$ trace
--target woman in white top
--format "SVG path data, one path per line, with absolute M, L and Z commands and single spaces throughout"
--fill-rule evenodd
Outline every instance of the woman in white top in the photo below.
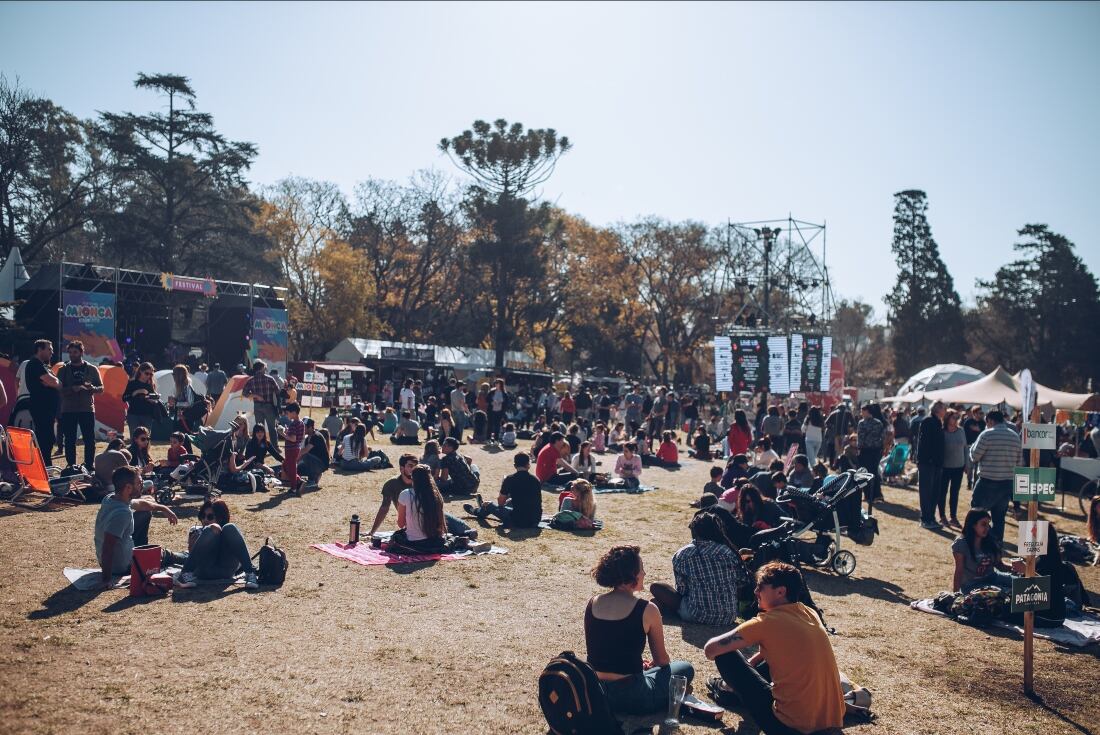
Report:
M 370 448 L 366 443 L 366 428 L 363 424 L 359 424 L 353 433 L 347 435 L 343 438 L 341 448 L 341 458 L 340 469 L 349 472 L 359 472 L 371 470 L 381 466 L 381 457 L 369 457 Z
M 779 456 L 772 448 L 770 437 L 766 436 L 758 441 L 754 459 L 754 467 L 761 469 L 770 469 L 772 462 L 779 460 Z
M 812 465 L 817 456 L 822 444 L 824 421 L 820 407 L 812 406 L 809 410 L 807 417 L 802 426 L 802 431 L 805 437 L 806 449 L 806 455 Z
M 412 474 L 412 487 L 402 490 L 398 498 L 398 523 L 399 529 L 391 540 L 402 546 L 406 546 L 429 553 L 438 550 L 442 545 L 446 532 L 446 525 L 443 499 L 432 481 L 430 469 L 425 465 L 417 465 Z
M 591 452 L 591 442 L 587 441 L 583 441 L 579 446 L 579 452 L 573 456 L 571 464 L 572 469 L 583 479 L 593 481 L 596 471 L 596 464 Z

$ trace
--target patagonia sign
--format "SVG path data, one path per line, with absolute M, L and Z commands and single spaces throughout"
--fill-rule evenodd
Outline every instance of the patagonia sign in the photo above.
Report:
M 1013 578 L 1010 605 L 1010 609 L 1012 613 L 1032 612 L 1049 610 L 1051 606 L 1051 577 L 1038 576 L 1026 578 Z

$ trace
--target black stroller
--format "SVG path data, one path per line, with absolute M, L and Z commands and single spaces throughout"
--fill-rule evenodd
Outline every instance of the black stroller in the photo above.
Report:
M 860 502 L 865 486 L 873 481 L 873 474 L 852 470 L 828 478 L 817 494 L 796 488 L 788 488 L 775 501 L 791 509 L 794 517 L 786 517 L 780 526 L 753 534 L 750 544 L 754 551 L 753 568 L 777 559 L 800 567 L 804 564 L 829 569 L 843 576 L 850 576 L 856 568 L 856 557 L 852 552 L 841 548 L 841 540 L 844 533 L 861 545 L 870 545 L 878 532 L 877 520 L 863 513 Z
M 187 436 L 194 453 L 182 455 L 180 465 L 167 474 L 158 476 L 156 494 L 158 501 L 164 504 L 189 500 L 204 500 L 221 494 L 217 487 L 218 479 L 228 463 L 228 456 L 232 449 L 232 430 L 216 430 L 201 426 L 197 433 Z M 182 491 L 182 496 L 176 494 L 177 487 Z

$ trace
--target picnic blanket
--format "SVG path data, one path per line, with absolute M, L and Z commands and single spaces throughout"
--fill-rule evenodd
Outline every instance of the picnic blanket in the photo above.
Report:
M 1068 646 L 1079 647 L 1100 643 L 1100 618 L 1086 614 L 1078 618 L 1066 619 L 1062 627 L 1058 628 L 1034 628 L 1035 637 L 1051 640 Z M 934 609 L 931 597 L 912 602 L 910 606 L 914 610 L 946 617 L 950 617 Z M 992 626 L 1015 631 L 1022 636 L 1023 632 L 1022 626 L 1002 621 L 994 621 Z
M 575 529 L 554 529 L 557 530 L 573 530 L 585 532 L 590 531 L 597 531 L 603 529 L 603 521 L 598 519 L 593 521 L 593 528 L 587 529 L 583 529 L 579 528 Z M 538 525 L 539 528 L 548 529 L 552 529 L 551 522 L 554 516 L 552 515 L 544 515 Z
M 372 548 L 368 539 L 353 546 L 339 542 L 311 545 L 312 548 L 342 559 L 366 566 L 377 565 L 389 565 L 426 562 L 445 560 L 459 560 L 487 554 L 507 554 L 507 549 L 493 545 L 489 551 L 477 553 L 469 551 L 456 552 L 445 554 L 431 554 L 409 555 L 391 553 L 383 550 Z
M 621 493 L 638 494 L 656 490 L 657 486 L 644 485 L 640 485 L 636 488 L 624 487 L 602 487 L 596 486 L 593 491 L 596 494 L 606 494 Z M 566 489 L 565 486 L 548 484 L 542 484 L 542 491 L 557 494 Z
M 86 569 L 67 567 L 63 569 L 63 574 L 73 587 L 80 591 L 89 591 L 101 589 L 102 581 L 102 574 L 100 569 L 96 568 Z M 237 575 L 233 578 L 217 579 L 195 579 L 198 586 L 213 585 L 244 584 L 244 573 Z M 130 578 L 129 574 L 112 578 L 111 589 L 128 587 Z M 180 571 L 181 567 L 167 567 L 161 571 L 170 574 L 174 574 Z

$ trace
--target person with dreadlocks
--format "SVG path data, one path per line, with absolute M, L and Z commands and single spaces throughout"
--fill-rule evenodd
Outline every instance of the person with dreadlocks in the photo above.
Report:
M 673 557 L 675 588 L 665 583 L 653 583 L 650 588 L 654 601 L 664 615 L 677 614 L 683 621 L 711 625 L 727 625 L 736 619 L 738 612 L 738 589 L 750 583 L 751 575 L 738 553 L 736 543 L 730 538 L 719 516 L 714 512 L 700 511 L 693 518 L 689 526 L 693 541 L 677 551 Z

